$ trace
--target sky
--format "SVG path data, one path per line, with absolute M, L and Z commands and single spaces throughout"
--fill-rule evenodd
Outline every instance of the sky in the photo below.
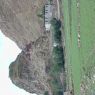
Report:
M 5 37 L 1 31 L 0 29 L 0 95 L 37 95 L 35 94 L 31 94 L 27 92 L 22 89 L 19 88 L 12 84 L 11 80 L 9 78 L 9 73 L 8 75 L 9 71 L 9 67 L 10 63 L 14 61 L 15 60 L 17 56 L 21 51 L 13 41 L 6 37 Z

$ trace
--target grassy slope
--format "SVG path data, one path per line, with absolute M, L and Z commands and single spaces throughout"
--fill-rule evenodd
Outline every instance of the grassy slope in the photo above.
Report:
M 91 93 L 95 92 L 95 81 L 93 84 L 93 76 L 95 73 L 95 0 L 80 0 L 80 12 L 81 16 L 80 20 L 81 26 L 80 28 L 81 32 L 80 30 L 81 36 L 81 44 L 82 60 L 82 65 L 84 69 L 82 71 L 82 80 L 84 84 L 84 86 L 88 86 L 87 90 L 86 88 L 86 92 L 87 94 L 85 95 L 94 95 L 92 94 Z M 85 77 L 85 78 L 83 77 L 84 75 Z M 91 91 L 92 89 L 92 92 Z
M 85 89 L 87 85 L 88 88 L 86 90 L 86 94 L 84 95 L 94 95 L 91 93 L 95 92 L 95 81 L 93 84 L 93 76 L 95 73 L 95 41 L 95 0 L 80 0 L 80 25 L 81 45 L 80 50 L 77 45 L 78 45 L 77 40 L 77 26 L 76 26 L 78 21 L 77 17 L 78 17 L 76 5 L 76 0 L 71 0 L 71 3 L 70 0 L 63 0 L 63 4 L 64 22 L 65 39 L 66 53 L 66 63 L 68 64 L 69 74 L 68 72 L 69 80 L 71 76 L 73 80 L 74 86 L 74 91 L 75 95 L 80 95 L 80 81 L 85 84 L 84 85 Z M 82 71 L 82 78 L 81 76 L 81 69 Z M 72 71 L 72 77 L 71 75 L 70 71 Z M 82 79 L 80 80 L 81 77 Z
M 78 50 L 78 45 L 77 36 L 78 38 L 77 34 L 78 36 L 77 27 L 77 11 L 76 4 L 76 0 L 71 0 L 71 2 L 67 0 L 63 0 L 63 7 L 64 19 L 63 23 L 64 22 L 65 37 L 66 43 L 66 56 L 67 60 L 66 61 L 68 62 L 65 62 L 69 65 L 71 65 L 71 68 L 68 69 L 71 69 L 72 73 L 73 84 L 74 88 L 74 94 L 76 95 L 80 95 L 80 75 L 81 77 L 80 68 L 80 64 L 81 62 L 79 56 L 80 58 L 79 48 Z
M 68 68 L 69 67 L 70 68 L 71 67 L 70 60 L 71 62 L 70 55 L 70 28 L 69 23 L 70 25 L 70 21 L 69 18 L 70 20 L 69 15 L 69 10 L 67 6 L 68 6 L 68 2 L 65 0 L 64 1 L 64 3 L 62 0 L 62 4 L 63 10 L 65 12 L 63 12 L 65 20 L 64 18 L 63 22 L 64 26 L 68 28 L 64 28 L 64 31 L 68 31 L 66 32 L 64 38 L 65 36 L 65 42 L 66 50 L 65 48 L 66 52 L 66 56 L 65 54 L 66 58 L 65 56 L 66 61 L 65 59 L 66 67 Z M 72 74 L 67 72 L 71 72 L 71 69 L 67 69 L 66 68 L 67 74 L 66 76 L 67 76 L 66 82 L 67 81 L 68 86 L 71 85 L 72 85 L 71 82 L 71 76 L 70 78 L 71 75 Z M 65 23 L 64 24 L 64 22 L 65 22 Z

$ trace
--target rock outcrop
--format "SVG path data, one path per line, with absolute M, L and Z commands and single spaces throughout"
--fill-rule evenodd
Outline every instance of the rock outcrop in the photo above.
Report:
M 46 65 L 49 59 L 47 59 L 49 54 L 48 47 L 47 49 L 48 42 L 46 41 L 48 41 L 46 37 L 42 37 L 40 38 L 35 42 L 31 42 L 30 44 L 26 45 L 26 47 L 18 56 L 16 60 L 15 62 L 14 60 L 13 64 L 12 62 L 9 68 L 10 69 L 10 73 L 9 74 L 11 75 L 9 75 L 13 83 L 19 87 L 22 88 L 31 93 L 37 93 L 39 95 L 39 94 L 43 94 L 45 91 L 49 91 L 49 85 L 47 81 L 48 77 L 48 76 L 45 70 L 46 69 Z
M 0 28 L 5 35 L 14 41 L 15 41 L 19 48 L 22 49 L 22 52 L 18 55 L 16 60 L 9 66 L 9 74 L 10 78 L 14 84 L 23 89 L 31 93 L 35 93 L 39 95 L 45 93 L 43 92 L 48 91 L 50 92 L 50 89 L 48 81 L 49 78 L 48 75 L 45 70 L 46 70 L 46 65 L 50 64 L 49 63 L 50 55 L 50 34 L 45 32 L 44 29 L 44 27 L 43 20 L 38 17 L 37 15 L 42 8 L 46 1 L 47 0 L 0 0 Z

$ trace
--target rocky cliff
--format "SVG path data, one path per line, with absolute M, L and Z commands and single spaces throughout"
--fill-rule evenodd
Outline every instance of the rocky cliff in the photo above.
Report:
M 5 35 L 14 41 L 15 41 L 19 48 L 22 49 L 22 52 L 18 55 L 16 60 L 14 62 L 13 61 L 9 67 L 9 74 L 10 78 L 14 84 L 23 89 L 31 93 L 35 93 L 39 95 L 44 93 L 45 91 L 49 91 L 50 93 L 50 89 L 48 81 L 49 78 L 47 73 L 46 72 L 46 67 L 49 63 L 50 55 L 50 34 L 45 32 L 44 29 L 44 27 L 43 20 L 41 19 L 37 16 L 38 14 L 42 9 L 46 1 L 44 0 L 0 0 L 0 28 Z

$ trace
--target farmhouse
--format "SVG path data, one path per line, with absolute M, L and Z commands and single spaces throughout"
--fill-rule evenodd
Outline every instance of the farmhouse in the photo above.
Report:
M 45 27 L 46 31 L 50 31 L 51 23 L 50 22 L 52 18 L 52 5 L 50 4 L 46 4 L 45 7 L 45 16 L 44 21 L 45 19 L 44 23 L 45 21 Z

